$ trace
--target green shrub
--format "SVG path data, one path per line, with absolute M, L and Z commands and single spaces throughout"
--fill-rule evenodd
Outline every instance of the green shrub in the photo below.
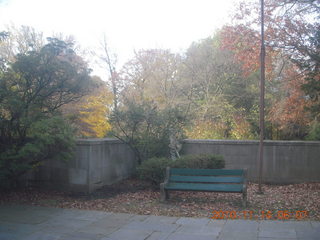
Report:
M 137 169 L 137 173 L 140 179 L 144 180 L 149 181 L 154 184 L 157 185 L 164 181 L 165 175 L 165 170 L 167 166 L 178 168 L 190 168 L 213 169 L 217 169 L 224 168 L 225 164 L 223 157 L 218 155 L 209 154 L 202 154 L 198 155 L 187 155 L 183 156 L 175 161 L 167 158 L 153 158 L 143 161 L 141 165 Z
M 225 163 L 223 157 L 219 155 L 209 154 L 202 154 L 198 155 L 187 155 L 183 156 L 175 161 L 171 166 L 173 167 L 180 168 L 189 168 L 208 169 L 218 169 L 223 168 L 225 167 Z
M 144 180 L 149 181 L 154 184 L 158 184 L 162 182 L 163 182 L 165 175 L 165 171 L 166 167 L 171 165 L 172 164 L 172 160 L 163 157 L 161 158 L 151 158 L 144 161 L 142 163 L 137 169 L 137 173 L 140 179 Z
M 13 143 L 5 145 L 5 149 L 0 151 L 0 189 L 8 189 L 14 187 L 18 187 L 21 176 L 30 170 L 38 167 L 47 160 L 66 161 L 72 158 L 75 141 L 73 131 L 69 124 L 65 122 L 63 118 L 59 116 L 53 116 L 53 117 L 36 121 L 31 124 L 24 144 Z

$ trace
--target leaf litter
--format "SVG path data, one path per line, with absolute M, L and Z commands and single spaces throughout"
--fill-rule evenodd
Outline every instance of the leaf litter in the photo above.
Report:
M 69 192 L 57 191 L 32 188 L 16 191 L 7 192 L 0 195 L 0 204 L 10 203 L 23 204 L 29 204 L 39 206 L 45 206 L 76 209 L 97 210 L 110 212 L 125 213 L 148 215 L 157 215 L 182 217 L 208 217 L 228 219 L 236 218 L 239 219 L 263 219 L 286 220 L 320 220 L 320 183 L 307 183 L 284 185 L 262 185 L 263 194 L 257 194 L 258 190 L 258 184 L 252 183 L 248 183 L 248 206 L 244 209 L 241 204 L 242 194 L 236 193 L 194 192 L 174 191 L 170 192 L 170 199 L 164 203 L 159 202 L 160 194 L 159 189 L 143 181 L 131 178 L 102 188 L 90 194 L 77 194 Z M 304 213 L 303 217 L 296 214 L 299 213 Z

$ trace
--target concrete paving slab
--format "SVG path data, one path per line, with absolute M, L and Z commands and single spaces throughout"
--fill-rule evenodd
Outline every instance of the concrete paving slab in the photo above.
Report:
M 0 222 L 0 233 L 8 233 L 25 235 L 30 234 L 37 231 L 41 230 L 41 226 L 37 225 L 27 224 L 16 223 L 8 222 L 9 223 Z
M 153 232 L 153 231 L 164 232 L 174 232 L 180 225 L 175 224 L 171 224 L 158 222 L 159 223 L 153 222 L 141 222 L 133 221 L 123 226 L 123 229 L 129 229 L 143 231 L 145 230 Z
M 278 229 L 274 229 L 275 230 L 261 230 L 260 229 L 258 237 L 271 238 L 284 238 L 295 239 L 297 238 L 296 231 L 293 229 L 281 229 L 283 230 Z
M 261 221 L 260 222 L 259 229 L 262 230 L 273 230 L 280 229 L 278 230 L 286 229 L 290 229 L 294 228 L 297 224 L 297 223 L 301 225 L 305 222 L 299 221 L 275 221 L 267 220 L 263 220 Z
M 151 232 L 153 231 L 144 231 L 140 230 L 140 231 L 129 229 L 119 229 L 119 230 L 111 234 L 106 238 L 102 238 L 101 240 L 107 239 L 118 240 L 144 240 L 153 233 Z
M 151 215 L 147 217 L 144 221 L 145 222 L 158 222 L 167 223 L 171 224 L 176 223 L 179 218 L 180 217 L 176 217 L 160 216 L 155 216 Z
M 122 219 L 127 219 L 127 220 L 132 218 L 136 215 L 132 214 L 122 213 L 112 213 L 113 218 L 121 220 Z
M 71 219 L 88 220 L 88 221 L 92 220 L 93 221 L 111 215 L 111 213 L 99 211 L 82 210 L 74 209 L 62 209 L 62 211 L 59 211 L 56 215 L 52 216 L 58 218 Z
M 37 224 L 44 222 L 49 219 L 55 216 L 59 215 L 59 213 L 63 211 L 62 209 L 52 208 L 42 207 L 28 206 L 22 205 L 24 206 L 8 205 L 7 208 L 3 208 L 5 207 L 0 208 L 0 221 L 12 222 L 16 223 Z
M 242 235 L 237 237 L 231 236 L 219 236 L 218 240 L 258 240 L 258 238 L 254 236 L 250 236 Z M 272 240 L 274 239 L 270 239 L 270 238 L 267 240 Z
M 50 217 L 42 215 L 40 215 L 36 214 L 38 213 L 28 212 L 25 210 L 17 211 L 13 209 L 12 211 L 9 209 L 5 210 L 7 211 L 2 211 L 0 214 L 0 221 L 4 221 L 9 222 L 18 223 L 37 224 L 45 221 Z
M 88 233 L 97 234 L 105 236 L 107 236 L 112 233 L 120 229 L 120 226 L 116 227 L 99 227 L 94 225 L 91 225 L 81 228 L 78 230 L 76 231 L 83 233 Z
M 150 215 L 135 215 L 131 218 L 129 219 L 132 221 L 144 221 L 150 217 Z
M 204 226 L 195 226 L 185 225 L 181 225 L 176 231 L 176 232 L 181 233 L 190 233 L 190 234 L 194 233 L 204 235 L 218 236 L 222 230 L 222 227 L 211 227 L 206 225 Z
M 283 222 L 279 223 L 283 229 L 293 229 L 303 231 L 308 231 L 314 229 L 310 221 L 285 221 L 287 222 Z
M 14 233 L 0 232 L 0 239 L 3 240 L 23 240 L 23 237 L 26 235 L 17 234 L 19 233 Z
M 108 216 L 98 220 L 91 223 L 91 227 L 92 226 L 103 228 L 119 228 L 126 224 L 130 222 L 130 218 L 126 218 L 122 216 L 121 217 L 112 214 Z
M 0 240 L 83 240 L 83 239 L 90 240 L 123 240 L 127 239 L 134 240 L 181 240 L 195 239 L 198 240 L 226 240 L 230 239 L 245 240 L 318 240 L 320 235 L 320 222 L 316 221 L 277 221 L 229 220 L 215 220 L 204 218 L 181 218 L 161 216 L 150 216 L 127 214 L 110 213 L 95 211 L 59 209 L 33 206 L 0 205 Z
M 258 238 L 259 221 L 247 220 L 227 220 L 225 224 L 223 226 L 222 230 L 219 235 L 218 239 L 221 240 L 235 239 L 242 240 L 257 240 Z
M 62 234 L 55 233 L 51 233 L 40 231 L 42 232 L 36 232 L 30 235 L 26 236 L 24 236 L 23 240 L 60 240 L 60 236 L 61 238 Z
M 58 219 L 54 218 L 56 219 L 51 219 L 47 221 L 44 223 L 37 225 L 42 227 L 43 231 L 47 232 L 60 233 L 71 233 L 76 231 L 82 228 L 91 224 L 92 224 L 92 221 L 83 220 L 75 219 L 69 220 L 71 219 L 63 219 L 65 218 Z
M 75 232 L 73 233 L 65 234 L 61 236 L 58 240 L 99 240 L 104 237 L 103 235 L 94 233 L 87 233 L 79 232 Z
M 320 229 L 320 221 L 310 221 L 311 224 L 313 228 Z
M 250 240 L 248 239 L 257 240 L 258 238 L 258 232 L 256 231 L 242 231 L 238 229 L 233 231 L 227 230 L 229 231 L 227 231 L 223 229 L 219 235 L 218 238 L 220 240 L 234 239 L 241 240 L 246 240 L 244 239 Z
M 259 227 L 259 223 L 258 221 L 248 220 L 227 220 L 223 227 L 223 231 L 227 232 L 234 231 L 240 232 L 238 231 L 245 232 L 257 232 Z
M 150 236 L 148 236 L 146 240 L 167 240 L 167 239 L 171 233 L 162 232 L 158 232 L 157 231 L 153 232 Z
M 297 238 L 300 239 L 310 239 L 314 240 L 317 239 L 319 240 L 320 238 L 320 229 L 314 229 L 306 231 L 296 230 Z
M 223 220 L 209 219 L 211 220 L 207 223 L 207 226 L 209 226 L 215 227 L 222 226 L 220 227 L 224 226 L 227 221 L 228 220 Z
M 216 240 L 217 238 L 216 236 L 204 235 L 198 234 L 180 233 L 174 233 L 168 236 L 167 240 Z
M 258 238 L 258 240 L 298 240 L 295 238 L 266 238 L 262 237 L 264 238 Z
M 176 224 L 185 225 L 191 225 L 195 226 L 193 225 L 203 226 L 208 224 L 210 220 L 209 218 L 196 218 L 186 217 L 183 217 L 179 218 L 176 222 Z
M 7 212 L 11 213 L 24 212 L 31 211 L 34 213 L 38 212 L 36 213 L 44 212 L 44 214 L 50 214 L 52 215 L 56 213 L 61 212 L 64 210 L 60 208 L 46 207 L 37 206 L 27 205 L 21 205 L 7 204 L 5 205 L 0 205 L 0 217 L 3 213 Z

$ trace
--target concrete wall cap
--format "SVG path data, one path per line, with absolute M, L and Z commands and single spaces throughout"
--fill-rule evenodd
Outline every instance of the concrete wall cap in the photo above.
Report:
M 77 145 L 92 145 L 109 144 L 116 144 L 123 143 L 119 140 L 114 138 L 93 138 L 89 139 L 77 139 L 76 142 Z
M 259 140 L 235 140 L 213 139 L 184 139 L 182 142 L 186 144 L 190 143 L 195 144 L 199 143 L 200 144 L 211 144 L 215 145 L 219 144 L 236 145 L 257 145 L 259 144 Z M 89 139 L 77 139 L 76 144 L 79 145 L 89 145 L 110 144 L 117 144 L 122 143 L 119 139 L 113 138 L 93 138 Z M 279 145 L 307 145 L 311 145 L 320 146 L 320 141 L 289 141 L 269 140 L 265 140 L 264 142 L 266 146 Z
M 202 144 L 206 144 L 219 145 L 223 144 L 232 145 L 259 145 L 259 140 L 234 140 L 206 139 L 187 139 L 183 140 L 183 143 L 188 144 L 188 143 L 197 144 L 197 143 Z M 281 145 L 301 145 L 311 145 L 320 146 L 320 141 L 281 141 L 269 140 L 265 140 L 264 142 L 266 146 Z

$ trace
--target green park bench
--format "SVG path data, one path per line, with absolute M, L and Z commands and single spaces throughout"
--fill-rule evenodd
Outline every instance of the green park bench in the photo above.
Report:
M 242 203 L 244 207 L 246 207 L 247 199 L 247 188 L 246 179 L 247 169 L 201 169 L 179 168 L 173 168 L 167 167 L 166 172 L 165 182 L 160 184 L 161 196 L 161 200 L 162 202 L 166 201 L 169 197 L 169 191 L 196 191 L 219 192 L 242 193 Z

